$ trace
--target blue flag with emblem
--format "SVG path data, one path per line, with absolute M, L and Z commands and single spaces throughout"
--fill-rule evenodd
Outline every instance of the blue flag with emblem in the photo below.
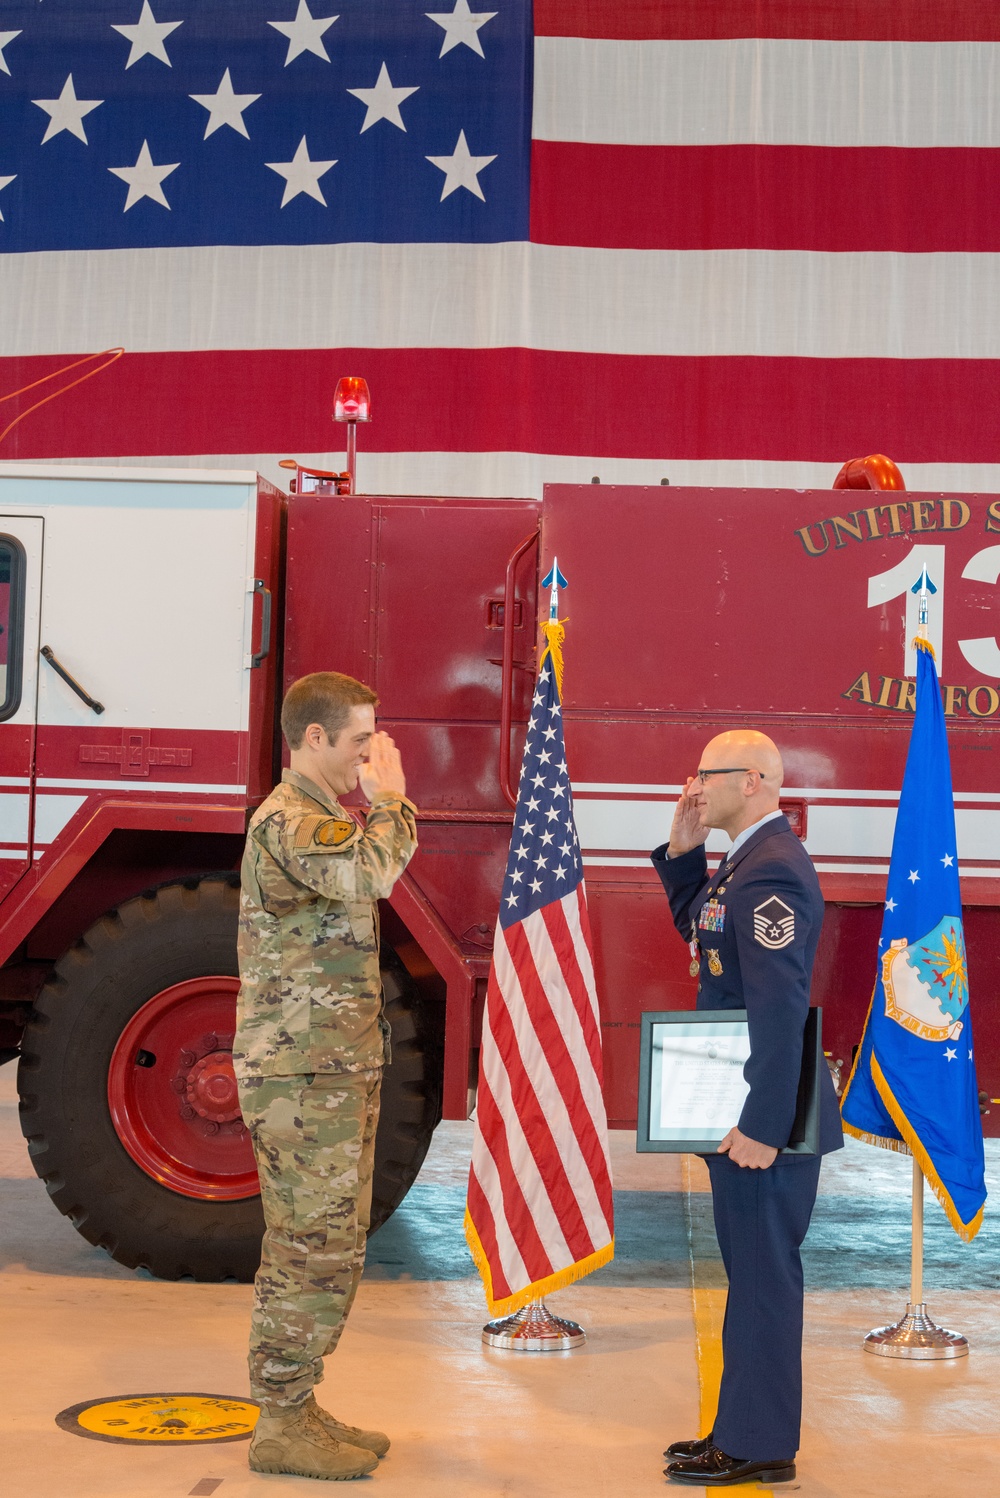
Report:
M 914 1154 L 957 1233 L 969 1242 L 980 1229 L 986 1196 L 983 1139 L 979 1110 L 959 882 L 954 809 L 945 722 L 932 647 L 918 637 L 916 709 L 894 834 L 874 993 L 861 1044 L 841 1106 L 845 1130 L 868 1143 Z

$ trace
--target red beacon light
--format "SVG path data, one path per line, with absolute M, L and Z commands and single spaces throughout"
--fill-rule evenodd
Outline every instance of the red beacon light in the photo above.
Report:
M 366 380 L 360 377 L 341 377 L 336 387 L 334 398 L 333 420 L 339 422 L 367 421 L 371 419 L 371 402 L 369 389 Z
M 334 396 L 333 421 L 347 424 L 346 445 L 346 462 L 349 479 L 348 493 L 356 493 L 356 423 L 371 420 L 371 400 L 368 386 L 365 378 L 344 376 L 338 380 Z

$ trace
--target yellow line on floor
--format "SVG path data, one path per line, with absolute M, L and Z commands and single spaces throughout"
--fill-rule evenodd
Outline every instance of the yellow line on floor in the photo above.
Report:
M 702 1277 L 701 1267 L 695 1259 L 692 1225 L 692 1176 L 693 1157 L 686 1155 L 682 1159 L 681 1172 L 688 1240 L 696 1355 L 700 1390 L 700 1433 L 703 1437 L 711 1431 L 717 1409 L 723 1364 L 721 1338 L 727 1291 L 699 1283 Z M 726 1491 L 753 1489 L 769 1498 L 774 1498 L 773 1490 L 760 1488 L 753 1480 L 745 1484 L 737 1484 Z

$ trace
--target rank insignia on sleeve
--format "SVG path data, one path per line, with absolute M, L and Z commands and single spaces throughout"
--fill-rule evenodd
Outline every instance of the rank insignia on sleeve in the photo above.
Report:
M 708 948 L 707 953 L 708 965 L 710 973 L 715 977 L 721 976 L 723 972 L 723 967 L 718 950 Z
M 314 842 L 323 847 L 339 847 L 351 840 L 355 834 L 360 832 L 358 824 L 352 820 L 336 818 L 331 818 L 323 821 L 314 831 Z
M 704 903 L 699 914 L 698 929 L 714 933 L 724 933 L 725 925 L 726 906 L 713 897 Z
M 754 929 L 754 936 L 757 943 L 771 950 L 778 950 L 788 946 L 795 938 L 795 922 L 794 911 L 775 895 L 755 908 L 753 913 Z

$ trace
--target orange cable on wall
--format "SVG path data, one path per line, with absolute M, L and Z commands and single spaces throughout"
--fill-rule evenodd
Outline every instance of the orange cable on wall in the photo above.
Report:
M 124 347 L 116 347 L 85 356 L 1 397 L 0 405 L 94 360 L 101 359 L 105 361 L 83 373 L 68 384 L 39 399 L 16 417 L 0 432 L 0 443 L 27 416 L 45 404 L 66 393 L 108 367 L 125 353 Z

